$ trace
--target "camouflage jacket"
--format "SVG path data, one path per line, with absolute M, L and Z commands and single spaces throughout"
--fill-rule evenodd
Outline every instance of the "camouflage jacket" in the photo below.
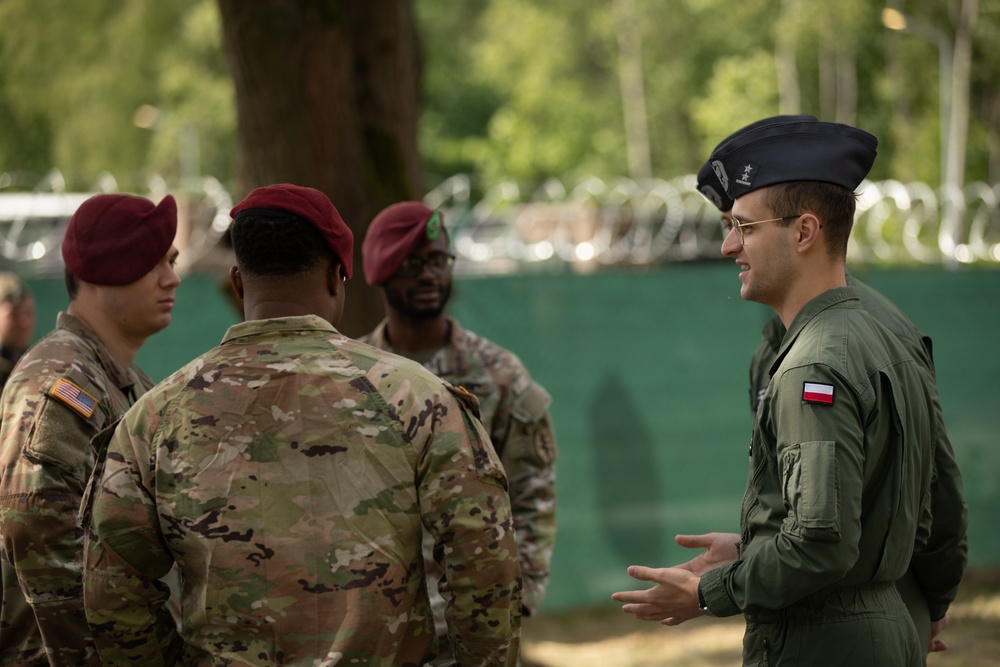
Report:
M 41 665 L 69 665 L 98 664 L 82 610 L 82 532 L 76 521 L 78 505 L 95 460 L 90 440 L 98 431 L 122 416 L 135 399 L 154 384 L 135 364 L 123 369 L 96 335 L 81 320 L 64 313 L 58 316 L 56 328 L 22 356 L 4 389 L 0 427 L 0 530 L 3 546 L 0 562 L 3 598 L 0 610 L 0 664 Z
M 435 536 L 437 557 L 446 574 L 450 637 L 462 666 L 515 664 L 520 639 L 520 577 L 504 472 L 474 414 L 475 400 L 412 363 L 347 338 L 320 318 L 310 316 L 245 322 L 231 327 L 220 345 L 173 374 L 139 401 L 108 438 L 107 456 L 93 477 L 83 515 L 87 538 L 84 580 L 87 617 L 105 664 L 348 665 L 420 665 L 434 657 L 436 643 L 424 579 L 420 542 L 422 529 Z M 164 596 L 155 583 L 175 562 L 180 572 L 183 611 L 176 626 L 164 610 Z
M 531 615 L 541 603 L 549 580 L 549 568 L 556 535 L 556 493 L 555 478 L 556 440 L 548 410 L 552 399 L 541 386 L 532 380 L 527 370 L 515 354 L 464 328 L 453 318 L 449 318 L 450 341 L 429 358 L 420 360 L 423 366 L 439 377 L 470 392 L 479 399 L 481 419 L 506 470 L 515 523 L 524 587 L 523 601 L 525 614 Z M 384 321 L 363 340 L 379 348 L 406 355 L 393 349 L 386 335 L 386 322 Z

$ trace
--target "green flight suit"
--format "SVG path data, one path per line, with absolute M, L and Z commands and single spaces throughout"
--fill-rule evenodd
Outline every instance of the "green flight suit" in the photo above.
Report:
M 747 620 L 743 659 L 745 665 L 921 665 L 922 656 L 913 624 L 894 584 L 908 569 L 914 550 L 924 549 L 931 528 L 930 499 L 933 445 L 937 438 L 933 421 L 934 399 L 922 368 L 896 337 L 861 307 L 856 287 L 833 288 L 809 302 L 797 315 L 782 342 L 755 419 L 746 494 L 741 513 L 741 547 L 739 560 L 703 574 L 700 585 L 709 609 L 720 617 L 743 612 Z
M 934 370 L 931 339 L 918 330 L 897 306 L 879 292 L 848 274 L 847 279 L 849 285 L 857 288 L 862 307 L 893 333 L 929 374 L 929 384 L 934 396 L 934 415 L 937 437 L 934 452 L 934 469 L 931 493 L 932 528 L 927 547 L 919 553 L 915 553 L 909 569 L 897 585 L 917 629 L 921 647 L 930 642 L 930 622 L 944 616 L 955 596 L 967 564 L 967 542 L 968 508 L 963 497 L 963 483 L 952 446 L 947 434 L 934 380 Z M 765 325 L 750 367 L 750 406 L 754 412 L 770 379 L 770 370 L 781 344 L 786 329 L 776 315 Z

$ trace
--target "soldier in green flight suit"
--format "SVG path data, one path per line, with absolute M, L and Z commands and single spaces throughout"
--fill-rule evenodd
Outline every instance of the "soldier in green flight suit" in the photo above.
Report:
M 931 500 L 933 522 L 929 545 L 922 553 L 916 554 L 910 568 L 897 585 L 916 627 L 921 645 L 928 646 L 928 652 L 947 650 L 947 644 L 936 636 L 947 622 L 946 611 L 956 594 L 967 563 L 968 508 L 964 500 L 962 478 L 944 423 L 940 402 L 935 398 L 935 419 L 938 437 L 934 450 L 934 472 Z M 857 288 L 862 307 L 871 313 L 897 337 L 926 371 L 933 391 L 937 394 L 931 339 L 925 335 L 885 296 L 848 273 L 847 285 Z M 777 356 L 786 330 L 780 318 L 774 315 L 763 327 L 761 339 L 753 355 L 749 371 L 751 414 L 755 413 L 769 383 L 771 367 Z M 706 162 L 697 175 L 698 189 L 720 211 L 720 215 L 731 220 L 733 200 L 725 193 L 710 163 Z M 759 123 L 793 120 L 817 120 L 810 116 L 783 116 L 765 119 Z M 710 546 L 688 535 L 692 547 Z M 931 639 L 933 623 L 935 638 Z
M 742 612 L 747 621 L 743 664 L 922 665 L 926 654 L 895 584 L 918 555 L 927 552 L 931 526 L 930 503 L 936 423 L 934 417 L 935 396 L 924 369 L 894 334 L 861 307 L 856 288 L 847 286 L 844 260 L 855 207 L 854 191 L 868 173 L 876 155 L 876 138 L 846 124 L 794 121 L 759 125 L 740 134 L 714 151 L 709 161 L 734 204 L 733 218 L 721 250 L 740 266 L 741 297 L 771 306 L 787 329 L 755 418 L 740 535 L 712 534 L 704 536 L 708 551 L 681 566 L 656 570 L 629 568 L 634 577 L 658 582 L 652 590 L 615 593 L 624 610 L 642 616 L 647 598 L 655 597 L 665 613 L 664 624 L 675 625 L 702 614 L 725 616 Z

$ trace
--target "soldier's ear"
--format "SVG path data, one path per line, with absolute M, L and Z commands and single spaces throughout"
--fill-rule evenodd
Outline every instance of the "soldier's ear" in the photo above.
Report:
M 796 234 L 797 247 L 800 252 L 804 252 L 816 244 L 819 238 L 819 232 L 822 227 L 820 220 L 813 213 L 806 213 L 799 216 L 797 220 L 793 223 Z
M 330 262 L 326 272 L 327 288 L 331 297 L 336 297 L 343 288 L 347 277 L 343 277 L 342 266 L 340 262 Z
M 232 266 L 230 270 L 230 279 L 233 290 L 242 301 L 244 298 L 244 292 L 242 280 L 242 277 L 237 266 Z

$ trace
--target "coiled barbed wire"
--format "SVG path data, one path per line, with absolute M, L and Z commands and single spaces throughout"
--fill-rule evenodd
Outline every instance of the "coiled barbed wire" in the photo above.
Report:
M 667 263 L 721 259 L 722 234 L 717 210 L 699 194 L 693 174 L 670 179 L 584 178 L 570 184 L 552 177 L 529 192 L 513 180 L 504 181 L 477 196 L 471 176 L 460 174 L 444 180 L 424 197 L 425 204 L 444 211 L 458 259 L 457 274 L 502 274 L 522 271 L 571 269 L 584 272 L 614 266 L 647 267 Z M 850 264 L 973 264 L 1000 265 L 1000 184 L 970 183 L 959 196 L 953 192 L 949 204 L 958 207 L 961 223 L 956 231 L 947 231 L 942 223 L 945 202 L 940 190 L 926 184 L 867 180 L 860 186 L 855 226 L 847 249 Z M 11 174 L 0 174 L 0 257 L 29 274 L 42 275 L 62 270 L 58 248 L 71 213 L 91 194 L 118 188 L 112 176 L 104 174 L 91 193 L 65 193 L 61 174 L 54 170 L 31 192 L 11 192 L 17 180 Z M 181 270 L 196 270 L 208 261 L 228 227 L 232 197 L 218 180 L 208 176 L 183 193 L 187 201 L 186 241 Z M 158 200 L 169 190 L 165 180 L 154 175 L 147 180 L 150 199 Z

